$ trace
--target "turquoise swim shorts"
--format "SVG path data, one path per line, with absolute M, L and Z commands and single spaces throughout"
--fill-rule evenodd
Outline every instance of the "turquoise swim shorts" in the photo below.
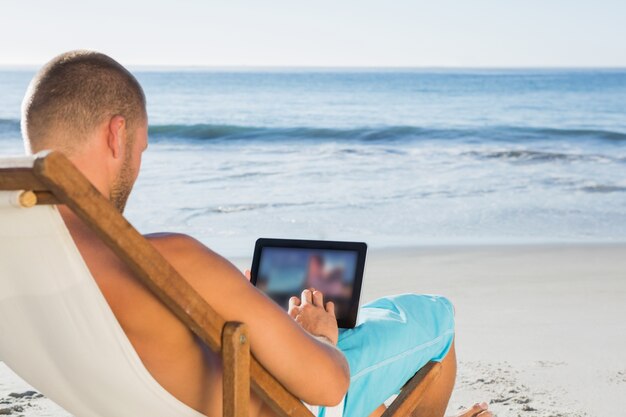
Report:
M 448 352 L 454 339 L 454 312 L 451 302 L 444 297 L 431 295 L 404 294 L 378 299 L 360 308 L 357 325 L 354 329 L 340 329 L 338 348 L 346 355 L 350 368 L 351 379 L 349 389 L 344 400 L 343 417 L 366 417 L 393 395 L 398 393 L 403 385 L 421 368 L 430 361 L 440 362 Z M 323 406 L 317 416 L 322 417 L 326 414 Z

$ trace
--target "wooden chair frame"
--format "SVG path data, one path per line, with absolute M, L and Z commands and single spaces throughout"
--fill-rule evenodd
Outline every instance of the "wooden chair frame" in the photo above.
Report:
M 36 155 L 32 168 L 0 168 L 0 190 L 23 190 L 19 201 L 25 207 L 44 204 L 66 205 L 94 231 L 102 240 L 164 304 L 214 352 L 221 352 L 224 364 L 224 381 L 223 410 L 225 417 L 249 417 L 249 403 L 250 387 L 279 417 L 315 417 L 308 409 L 278 381 L 251 355 L 246 324 L 225 321 L 178 273 L 160 254 L 112 205 L 82 174 L 64 155 L 58 152 L 43 152 Z M 440 364 L 429 363 L 416 374 L 405 386 L 398 397 L 385 412 L 384 417 L 407 417 L 417 408 L 429 385 L 440 375 Z

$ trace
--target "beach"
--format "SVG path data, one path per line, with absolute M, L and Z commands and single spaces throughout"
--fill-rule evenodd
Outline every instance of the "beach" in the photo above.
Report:
M 626 410 L 626 214 L 626 71 L 622 69 L 208 69 L 133 69 L 146 92 L 149 121 L 149 146 L 124 215 L 142 233 L 171 231 L 189 234 L 244 269 L 249 267 L 255 241 L 258 237 L 366 241 L 369 250 L 362 301 L 405 292 L 442 294 L 454 301 L 457 323 L 458 381 L 448 411 L 486 400 L 500 417 L 570 417 L 620 415 Z M 34 69 L 0 69 L 0 156 L 23 154 L 19 106 Z M 38 394 L 0 363 L 0 414 L 62 417 L 68 414 Z
M 626 315 L 626 279 L 626 245 L 604 244 L 565 245 L 450 246 L 382 249 L 369 251 L 363 291 L 364 302 L 386 295 L 408 292 L 443 294 L 453 300 L 456 311 L 456 345 L 459 363 L 457 384 L 447 414 L 478 401 L 487 401 L 499 417 L 535 416 L 542 417 L 570 417 L 618 415 L 626 408 Z M 32 389 L 0 363 L 0 410 L 17 406 L 22 410 L 8 415 L 64 417 L 68 414 L 45 398 L 36 398 L 36 394 L 16 399 L 9 394 L 19 394 Z M 234 258 L 234 264 L 243 269 L 249 266 L 249 258 Z
M 625 315 L 626 283 L 624 279 L 626 247 L 622 246 L 521 246 L 403 250 L 373 255 L 368 270 L 369 276 L 388 277 L 387 271 L 405 275 L 383 290 L 383 280 L 371 280 L 364 295 L 369 299 L 387 290 L 391 293 L 409 291 L 416 287 L 423 291 L 448 295 L 454 301 L 457 317 L 457 347 L 459 362 L 459 376 L 449 411 L 477 400 L 487 400 L 499 416 L 588 416 L 618 415 L 626 406 L 626 356 L 626 328 Z

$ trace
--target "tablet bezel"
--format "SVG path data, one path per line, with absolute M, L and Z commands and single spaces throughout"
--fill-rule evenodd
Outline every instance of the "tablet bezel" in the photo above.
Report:
M 343 328 L 354 328 L 356 324 L 361 294 L 367 248 L 367 244 L 363 242 L 331 241 L 266 238 L 260 238 L 256 240 L 251 270 L 251 277 L 250 282 L 256 287 L 258 272 L 263 248 L 267 247 L 290 248 L 303 249 L 353 251 L 357 253 L 357 260 L 355 268 L 355 275 L 352 296 L 350 303 L 348 316 L 341 319 L 337 319 L 338 327 Z

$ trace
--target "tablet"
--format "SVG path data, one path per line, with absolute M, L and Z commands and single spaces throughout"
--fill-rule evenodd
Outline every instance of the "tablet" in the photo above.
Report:
M 315 288 L 323 293 L 325 302 L 334 301 L 338 326 L 342 328 L 354 328 L 356 323 L 361 292 L 367 245 L 361 242 L 349 242 L 304 240 L 272 239 L 260 238 L 256 242 L 251 272 L 251 283 L 265 293 L 287 311 L 290 296 L 299 296 L 305 288 Z

